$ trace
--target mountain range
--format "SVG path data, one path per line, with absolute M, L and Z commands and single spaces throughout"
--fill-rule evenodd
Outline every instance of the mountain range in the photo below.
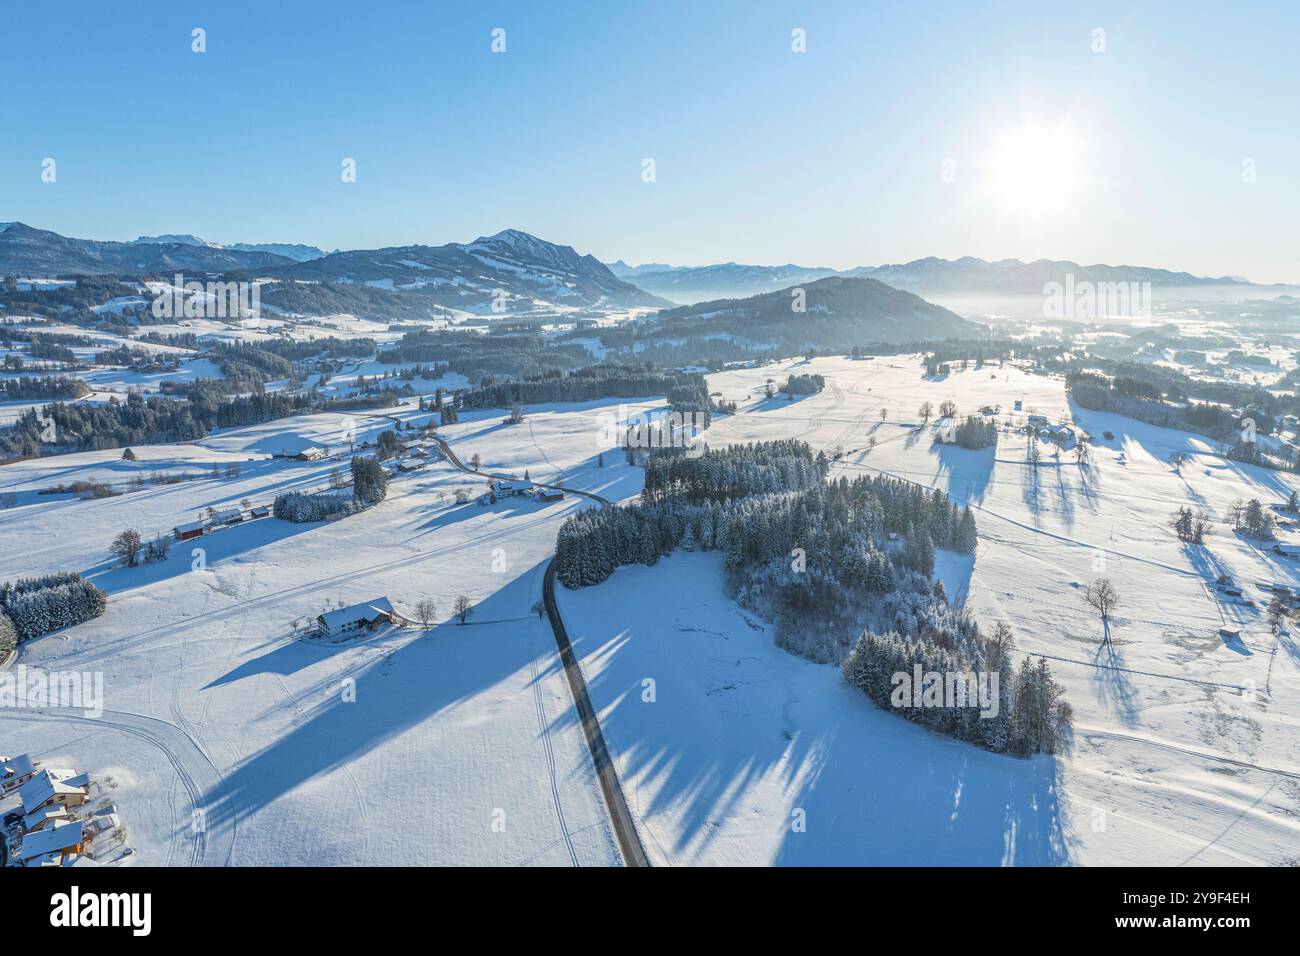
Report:
M 225 249 L 241 252 L 264 252 L 285 257 L 299 262 L 319 258 L 327 255 L 325 251 L 311 245 L 288 243 L 246 243 L 220 244 L 207 241 L 193 235 L 183 234 L 147 237 L 143 236 L 133 240 L 132 244 L 171 245 L 179 244 L 217 249 Z
M 1149 282 L 1155 287 L 1235 286 L 1252 284 L 1238 277 L 1204 277 L 1162 269 L 1129 266 L 1081 265 L 1073 261 L 1040 259 L 1029 263 L 1016 259 L 989 261 L 973 257 L 950 260 L 931 257 L 900 264 L 858 267 L 846 270 L 792 265 L 766 266 L 729 263 L 692 267 L 651 264 L 633 267 L 620 260 L 610 264 L 611 272 L 654 294 L 682 303 L 751 296 L 831 276 L 873 278 L 897 288 L 923 295 L 977 294 L 1042 296 L 1044 284 L 1055 281 L 1064 283 L 1068 274 L 1077 282 Z
M 20 222 L 0 224 L 0 274 L 118 274 L 167 273 L 176 271 L 223 272 L 238 269 L 255 269 L 294 261 L 287 257 L 260 250 L 240 250 L 175 241 L 145 242 L 118 242 L 68 238 L 47 230 L 37 229 Z
M 274 278 L 367 284 L 384 289 L 422 292 L 449 306 L 474 309 L 499 297 L 513 311 L 526 301 L 534 307 L 607 308 L 665 307 L 673 304 L 617 277 L 593 255 L 580 255 L 570 246 L 553 244 L 519 230 L 509 229 L 471 242 L 431 246 L 420 245 L 333 253 L 307 262 L 278 265 L 259 273 Z
M 696 267 L 650 263 L 632 267 L 620 259 L 609 264 L 513 228 L 469 242 L 330 252 L 304 244 L 274 243 L 217 244 L 189 234 L 146 235 L 129 242 L 74 239 L 17 222 L 0 225 L 0 275 L 143 274 L 201 273 L 292 280 L 384 290 L 411 300 L 413 305 L 485 312 L 504 305 L 507 312 L 569 310 L 659 308 L 760 296 L 834 277 L 874 279 L 894 288 L 932 298 L 963 296 L 1042 296 L 1047 282 L 1147 282 L 1157 288 L 1225 286 L 1250 288 L 1251 283 L 1238 277 L 1201 277 L 1182 272 L 1135 266 L 1083 265 L 1067 260 L 1003 260 L 923 258 L 904 263 L 839 270 L 790 264 L 769 266 L 730 262 Z
M 482 313 L 499 302 L 509 310 L 659 308 L 674 304 L 617 277 L 594 256 L 578 254 L 572 247 L 550 243 L 513 228 L 469 242 L 432 246 L 420 245 L 327 253 L 310 246 L 287 244 L 215 244 L 188 234 L 146 235 L 128 243 L 69 238 L 17 222 L 0 225 L 0 275 L 150 274 L 203 273 L 339 284 L 356 284 L 405 295 L 429 305 Z

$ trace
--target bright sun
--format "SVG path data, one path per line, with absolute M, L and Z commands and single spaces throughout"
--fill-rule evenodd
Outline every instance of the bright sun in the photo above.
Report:
M 1028 123 L 1018 128 L 1007 131 L 995 139 L 988 161 L 990 198 L 1008 213 L 1029 217 L 1061 214 L 1079 199 L 1082 186 L 1081 144 L 1070 126 L 1064 123 L 1048 127 Z

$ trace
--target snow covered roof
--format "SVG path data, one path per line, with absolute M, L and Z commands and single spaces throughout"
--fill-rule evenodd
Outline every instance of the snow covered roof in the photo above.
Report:
M 29 754 L 21 754 L 14 757 L 5 757 L 0 760 L 0 784 L 28 776 L 34 772 L 34 763 Z
M 203 530 L 207 527 L 207 522 L 203 521 L 196 521 L 174 526 L 173 532 L 186 533 Z
M 23 821 L 24 832 L 32 832 L 37 830 L 53 820 L 63 819 L 67 817 L 67 811 L 64 806 L 56 804 L 50 806 L 42 807 L 28 814 Z
M 217 512 L 214 518 L 218 521 L 225 522 L 234 520 L 242 517 L 242 511 L 238 508 L 231 508 Z
M 17 851 L 15 858 L 17 862 L 24 863 L 48 855 L 62 852 L 83 842 L 83 825 L 81 821 L 72 821 L 54 825 L 33 833 L 25 835 Z
M 30 814 L 57 795 L 84 793 L 83 787 L 74 785 L 68 779 L 74 777 L 75 771 L 59 771 L 46 769 L 37 774 L 19 789 L 19 796 L 25 812 Z
M 393 613 L 394 609 L 387 596 L 322 614 L 318 617 L 330 632 L 361 622 L 370 622 Z
M 512 490 L 527 490 L 532 488 L 532 481 L 525 479 L 516 479 L 508 480 L 492 479 L 491 484 L 493 488 L 499 491 Z

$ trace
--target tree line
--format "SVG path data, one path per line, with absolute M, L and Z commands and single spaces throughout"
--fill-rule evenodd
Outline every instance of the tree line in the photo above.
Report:
M 0 635 L 12 630 L 16 643 L 21 643 L 42 635 L 81 623 L 103 613 L 107 605 L 107 598 L 101 590 L 74 572 L 59 572 L 32 578 L 25 578 L 0 585 Z

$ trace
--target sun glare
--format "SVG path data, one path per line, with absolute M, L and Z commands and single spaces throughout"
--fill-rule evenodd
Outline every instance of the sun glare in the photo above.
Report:
M 1081 161 L 1081 143 L 1067 123 L 1049 127 L 1027 124 L 1016 129 L 1007 131 L 995 139 L 988 161 L 990 198 L 1006 212 L 1031 217 L 1063 213 L 1078 199 L 1082 184 Z

